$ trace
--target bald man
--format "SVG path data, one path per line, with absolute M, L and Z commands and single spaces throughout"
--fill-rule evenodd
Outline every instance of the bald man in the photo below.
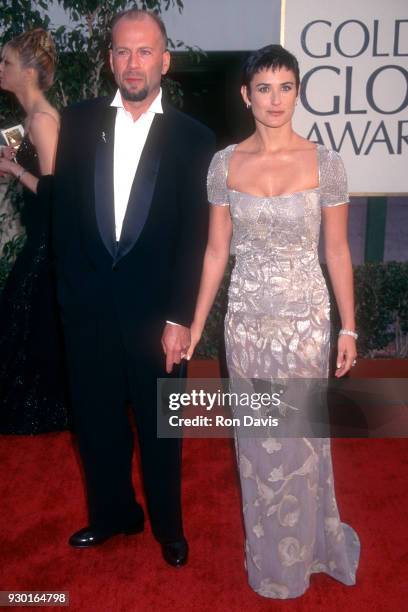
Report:
M 119 534 L 133 534 L 143 531 L 145 517 L 132 485 L 133 435 L 127 410 L 130 401 L 136 423 L 145 491 L 152 530 L 162 549 L 164 560 L 177 567 L 187 563 L 188 549 L 182 526 L 180 475 L 181 451 L 180 440 L 157 438 L 156 379 L 178 375 L 179 365 L 190 344 L 189 327 L 192 321 L 207 234 L 208 214 L 206 175 L 215 144 L 213 135 L 208 129 L 170 106 L 162 97 L 161 80 L 171 66 L 165 27 L 157 15 L 132 9 L 120 14 L 113 20 L 110 64 L 118 89 L 113 99 L 99 98 L 70 107 L 63 112 L 54 183 L 53 246 L 55 252 L 58 295 L 65 336 L 75 427 L 83 466 L 89 510 L 89 525 L 70 536 L 69 545 L 85 548 L 100 544 Z

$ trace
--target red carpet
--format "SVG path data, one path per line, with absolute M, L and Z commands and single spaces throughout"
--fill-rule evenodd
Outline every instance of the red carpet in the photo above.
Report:
M 185 440 L 183 455 L 183 482 L 185 527 L 191 551 L 189 564 L 178 571 L 165 564 L 148 526 L 143 534 L 131 537 L 119 536 L 96 549 L 74 550 L 67 546 L 68 535 L 86 524 L 85 504 L 79 469 L 69 433 L 29 437 L 0 437 L 0 590 L 64 590 L 70 593 L 70 610 L 77 612 L 207 612 L 226 612 L 286 610 L 304 612 L 358 610 L 374 612 L 401 612 L 408 609 L 408 580 L 408 441 L 404 439 L 333 440 L 333 455 L 337 496 L 342 519 L 356 529 L 361 539 L 362 551 L 357 586 L 347 587 L 322 574 L 312 576 L 310 589 L 300 599 L 284 601 L 269 600 L 256 595 L 247 585 L 243 562 L 243 535 L 240 511 L 240 503 L 233 448 L 230 440 Z M 189 374 L 194 377 L 219 375 L 218 365 L 198 362 L 190 364 Z M 136 489 L 140 491 L 138 465 L 134 470 Z
M 186 440 L 184 450 L 184 499 L 186 531 L 191 545 L 191 559 L 188 566 L 180 570 L 166 566 L 148 528 L 142 535 L 130 537 L 120 536 L 94 550 L 73 550 L 66 545 L 67 536 L 85 523 L 84 503 L 79 470 L 68 433 L 29 437 L 0 437 L 1 508 L 1 543 L 0 590 L 65 590 L 70 592 L 70 610 L 83 612 L 184 611 L 299 610 L 304 611 L 361 610 L 398 612 L 407 609 L 408 543 L 407 507 L 407 484 L 408 468 L 406 440 L 334 440 L 333 447 L 337 494 L 342 518 L 354 526 L 362 540 L 362 555 L 357 587 L 346 587 L 323 575 L 312 576 L 311 587 L 301 599 L 286 601 L 266 600 L 257 595 L 247 586 L 242 557 L 242 534 L 239 500 L 232 447 L 229 440 Z M 135 477 L 138 484 L 138 471 L 135 465 Z

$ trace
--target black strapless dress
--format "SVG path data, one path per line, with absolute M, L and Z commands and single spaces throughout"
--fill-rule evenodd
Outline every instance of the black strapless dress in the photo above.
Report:
M 69 425 L 67 405 L 66 380 L 62 336 L 56 303 L 55 288 L 49 257 L 50 197 L 44 192 L 37 196 L 28 190 L 24 190 L 24 203 L 21 218 L 27 236 L 25 244 L 17 259 L 0 296 L 0 434 L 36 434 L 67 429 Z M 17 156 L 18 163 L 36 176 L 40 176 L 38 157 L 35 148 L 26 136 L 20 145 Z

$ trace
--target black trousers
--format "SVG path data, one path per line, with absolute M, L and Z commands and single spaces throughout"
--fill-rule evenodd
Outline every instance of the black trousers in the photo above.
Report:
M 144 335 L 131 351 L 125 349 L 120 330 L 113 314 L 86 321 L 72 321 L 67 317 L 63 317 L 72 402 L 74 425 L 84 470 L 89 510 L 90 525 L 104 527 L 124 527 L 143 517 L 142 508 L 136 501 L 132 480 L 133 434 L 129 422 L 127 406 L 130 400 L 135 418 L 140 450 L 143 479 L 153 534 L 163 544 L 183 538 L 181 507 L 181 439 L 158 439 L 157 434 L 157 418 L 156 381 L 158 377 L 165 378 L 164 359 L 158 333 L 148 341 Z

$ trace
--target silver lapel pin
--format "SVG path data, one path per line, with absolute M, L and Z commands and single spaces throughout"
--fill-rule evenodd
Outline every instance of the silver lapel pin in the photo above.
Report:
M 105 144 L 106 144 L 107 140 L 106 142 L 106 135 L 104 131 L 102 133 L 102 139 Z

